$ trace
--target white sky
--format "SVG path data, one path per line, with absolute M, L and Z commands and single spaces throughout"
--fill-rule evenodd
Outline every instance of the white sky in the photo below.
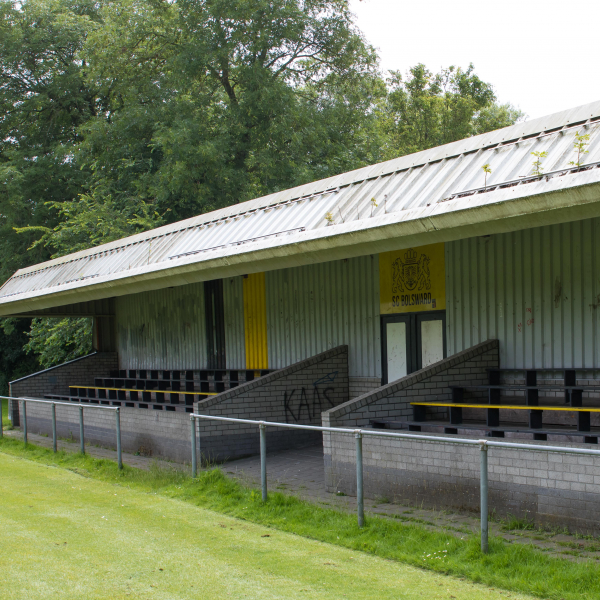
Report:
M 493 85 L 500 102 L 512 102 L 532 119 L 600 99 L 600 70 L 596 61 L 598 54 L 597 28 L 600 21 L 600 1 L 582 0 L 537 0 L 504 0 L 491 3 L 478 0 L 350 0 L 350 6 L 357 18 L 357 23 L 369 42 L 378 49 L 383 70 L 395 69 L 405 73 L 409 67 L 421 62 L 434 72 L 452 64 L 465 68 L 473 61 L 477 75 Z

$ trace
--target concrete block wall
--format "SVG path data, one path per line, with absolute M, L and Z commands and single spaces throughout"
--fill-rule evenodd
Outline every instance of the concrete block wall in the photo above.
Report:
M 257 420 L 284 421 L 305 424 L 319 424 L 322 409 L 348 401 L 348 346 L 340 346 L 222 393 L 197 404 L 195 410 L 205 414 L 246 418 Z M 180 462 L 190 462 L 190 414 L 120 407 L 123 451 L 161 457 Z M 203 421 L 198 426 L 200 448 L 205 459 L 220 461 L 259 452 L 258 427 Z M 116 448 L 115 419 L 114 411 L 84 407 L 85 442 Z M 269 428 L 267 438 L 269 450 L 288 448 L 301 443 L 321 440 L 321 433 Z M 60 437 L 79 439 L 79 405 L 57 407 L 57 432 Z M 28 429 L 34 433 L 51 434 L 51 410 L 49 405 L 27 403 Z M 86 385 L 86 379 L 77 379 L 72 372 L 67 378 L 70 384 Z M 92 376 L 100 374 L 100 362 L 88 362 L 91 366 Z M 36 394 L 43 397 L 44 393 L 41 386 Z M 34 398 L 34 393 L 20 394 Z M 35 390 L 31 385 L 27 390 L 31 392 Z
M 329 350 L 269 374 L 198 403 L 196 411 L 202 414 L 281 422 L 320 425 L 322 411 L 346 402 L 349 397 L 348 358 L 348 347 L 344 345 Z M 219 461 L 259 453 L 259 432 L 256 426 L 202 420 L 198 425 L 202 455 L 206 459 Z M 322 435 L 318 432 L 272 428 L 267 428 L 267 445 L 269 450 L 284 449 L 306 442 L 319 442 Z
M 362 395 L 339 406 L 325 411 L 322 416 L 323 426 L 342 427 L 366 427 L 373 418 L 392 418 L 400 420 L 412 420 L 413 410 L 409 402 L 418 401 L 451 401 L 450 385 L 479 385 L 488 383 L 488 368 L 499 366 L 499 345 L 497 340 L 488 340 L 393 382 Z M 433 418 L 437 416 L 446 417 L 447 409 L 428 409 L 428 415 Z M 481 397 L 481 394 L 465 395 L 465 400 L 476 397 Z
M 95 376 L 109 375 L 110 371 L 118 369 L 118 357 L 116 352 L 106 353 L 95 352 L 88 355 L 24 377 L 14 381 L 10 382 L 10 396 L 17 397 L 44 398 L 45 395 L 69 395 L 69 385 L 93 385 Z M 17 403 L 11 402 L 11 415 L 15 426 L 20 425 Z
M 381 378 L 377 377 L 349 377 L 349 399 L 353 399 L 375 390 L 381 387 Z
M 501 517 L 510 515 L 530 520 L 540 525 L 566 527 L 573 531 L 594 535 L 600 535 L 600 462 L 599 457 L 497 448 L 488 449 L 489 489 L 489 508 Z M 364 494 L 371 498 L 386 498 L 391 501 L 440 509 L 479 510 L 479 485 L 480 451 L 478 447 L 412 440 L 404 440 L 364 436 L 363 441 Z M 329 462 L 327 473 L 329 489 L 356 495 L 355 439 L 352 435 L 329 434 Z M 552 444 L 573 447 L 586 447 L 580 444 Z M 527 442 L 541 446 L 546 442 Z
M 135 453 L 169 459 L 178 462 L 187 463 L 191 462 L 190 425 L 190 417 L 187 413 L 146 410 L 120 407 L 122 446 L 123 452 Z M 86 444 L 95 444 L 109 448 L 116 448 L 116 426 L 115 411 L 95 408 L 84 405 L 84 436 Z M 57 435 L 62 438 L 79 440 L 79 404 L 56 406 L 57 428 Z M 51 406 L 32 402 L 27 404 L 27 423 L 29 432 L 51 435 Z

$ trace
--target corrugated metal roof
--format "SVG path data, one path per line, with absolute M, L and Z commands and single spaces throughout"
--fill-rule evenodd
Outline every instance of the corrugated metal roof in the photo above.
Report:
M 592 104 L 471 138 L 253 200 L 18 271 L 0 289 L 0 314 L 14 314 L 23 300 L 105 285 L 106 291 L 94 297 L 119 295 L 118 281 L 129 278 L 132 282 L 151 273 L 154 280 L 183 265 L 189 270 L 217 257 L 233 262 L 231 258 L 261 249 L 275 249 L 310 239 L 319 241 L 323 250 L 327 245 L 326 240 L 340 235 L 343 231 L 351 234 L 390 223 L 463 210 L 531 194 L 540 194 L 559 187 L 571 187 L 600 181 L 600 170 L 589 176 L 600 162 L 600 101 Z M 569 163 L 575 159 L 573 145 L 577 131 L 590 135 L 588 153 L 584 156 L 585 169 L 573 169 Z M 531 177 L 534 151 L 547 152 L 547 157 L 542 160 L 545 178 Z M 482 166 L 487 163 L 492 168 L 485 187 Z M 528 189 L 524 192 L 500 193 L 514 187 Z M 552 185 L 552 179 L 562 178 L 559 185 Z

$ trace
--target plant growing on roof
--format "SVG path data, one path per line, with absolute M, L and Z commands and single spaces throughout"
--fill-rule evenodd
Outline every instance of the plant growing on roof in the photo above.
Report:
M 371 218 L 373 215 L 373 209 L 377 207 L 378 205 L 375 198 L 373 197 L 370 202 L 371 202 Z
M 569 164 L 577 167 L 581 167 L 581 160 L 584 154 L 586 154 L 589 152 L 586 148 L 589 143 L 590 134 L 584 134 L 580 135 L 579 132 L 576 132 L 575 137 L 574 144 L 573 142 L 574 151 L 577 152 L 577 161 L 570 161 Z
M 548 153 L 545 151 L 535 151 L 530 153 L 537 159 L 532 163 L 533 168 L 532 175 L 539 176 L 543 175 L 542 159 L 547 157 Z
M 484 188 L 487 188 L 487 175 L 492 173 L 491 167 L 490 167 L 489 163 L 487 163 L 482 166 L 482 170 L 484 171 Z
M 334 217 L 332 213 L 331 212 L 327 212 L 325 216 L 325 220 L 327 221 L 327 225 L 331 225 L 334 224 Z

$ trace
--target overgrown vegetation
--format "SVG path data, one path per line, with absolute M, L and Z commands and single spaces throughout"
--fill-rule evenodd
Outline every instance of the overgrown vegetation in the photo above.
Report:
M 180 471 L 153 468 L 148 472 L 126 467 L 121 473 L 114 462 L 63 452 L 53 455 L 51 451 L 30 445 L 26 448 L 16 440 L 5 438 L 0 443 L 0 451 L 73 470 L 88 477 L 181 500 L 228 515 L 303 536 L 447 574 L 466 577 L 475 582 L 536 595 L 542 598 L 583 600 L 600 598 L 599 580 L 600 568 L 597 564 L 572 562 L 549 557 L 531 546 L 505 543 L 498 539 L 490 539 L 490 555 L 482 555 L 479 548 L 479 539 L 475 536 L 460 538 L 441 532 L 431 531 L 414 524 L 376 517 L 369 518 L 364 529 L 358 529 L 354 515 L 318 507 L 293 497 L 271 492 L 267 503 L 263 504 L 258 493 L 227 478 L 217 469 L 202 472 L 196 481 Z

